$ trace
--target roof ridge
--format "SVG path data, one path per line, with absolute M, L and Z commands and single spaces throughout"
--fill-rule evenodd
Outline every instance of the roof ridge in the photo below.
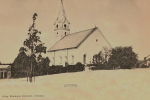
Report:
M 80 32 L 87 31 L 87 30 L 96 29 L 98 27 L 93 27 L 95 28 L 92 28 L 80 31 L 69 34 L 66 36 L 76 34 Z

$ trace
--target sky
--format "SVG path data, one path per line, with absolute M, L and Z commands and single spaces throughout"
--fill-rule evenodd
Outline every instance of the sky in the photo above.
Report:
M 150 36 L 150 28 L 149 30 L 150 24 L 150 1 L 148 0 L 90 0 L 63 0 L 63 2 L 67 18 L 71 23 L 70 27 L 71 33 L 72 33 L 92 28 L 96 26 L 98 27 L 113 47 L 120 46 L 132 46 L 134 51 L 134 52 L 138 54 L 139 59 L 143 59 L 150 54 L 150 48 L 149 44 Z M 32 23 L 32 17 L 34 13 L 37 13 L 38 15 L 36 22 L 36 28 L 42 32 L 40 36 L 42 41 L 48 49 L 54 44 L 54 25 L 53 25 L 58 15 L 59 8 L 60 6 L 61 0 L 0 0 L 0 39 L 1 43 L 0 54 L 0 61 L 3 63 L 12 63 L 19 53 L 19 49 L 23 46 L 23 42 L 27 37 L 28 29 Z M 48 56 L 48 53 L 45 55 L 44 56 Z

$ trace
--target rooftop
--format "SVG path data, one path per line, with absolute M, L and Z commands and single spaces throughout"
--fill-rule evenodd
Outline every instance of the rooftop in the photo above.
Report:
M 96 26 L 95 28 L 89 29 L 82 31 L 70 34 L 64 37 L 53 45 L 48 51 L 49 52 L 61 50 L 67 49 L 78 48 L 79 45 L 92 33 L 97 29 L 98 29 Z

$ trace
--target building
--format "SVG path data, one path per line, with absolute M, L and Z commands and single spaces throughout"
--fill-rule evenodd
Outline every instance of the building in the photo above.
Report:
M 9 78 L 11 78 L 11 65 L 0 65 L 0 79 Z
M 107 40 L 99 29 L 100 28 L 96 27 L 89 29 L 77 32 L 70 34 L 70 29 L 69 27 L 70 23 L 67 18 L 65 12 L 63 4 L 63 1 L 61 0 L 61 5 L 60 7 L 58 16 L 54 24 L 55 27 L 54 32 L 55 36 L 54 34 L 55 44 L 48 50 L 49 56 L 49 57 L 51 60 L 51 65 L 62 65 L 64 66 L 67 61 L 70 64 L 77 64 L 75 63 L 80 62 L 83 64 L 90 64 L 92 63 L 93 55 L 97 54 L 103 47 L 111 47 L 110 43 Z

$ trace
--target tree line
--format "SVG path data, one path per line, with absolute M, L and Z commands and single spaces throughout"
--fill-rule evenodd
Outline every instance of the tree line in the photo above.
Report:
M 94 63 L 96 67 L 94 69 L 93 67 L 93 71 L 95 69 L 121 69 L 119 68 L 124 69 L 130 69 L 134 68 L 138 60 L 138 54 L 136 54 L 133 50 L 132 46 L 124 47 L 119 46 L 119 47 L 112 48 L 110 49 L 106 47 L 103 48 L 103 51 L 98 52 L 100 53 L 94 55 L 93 58 L 93 63 Z

